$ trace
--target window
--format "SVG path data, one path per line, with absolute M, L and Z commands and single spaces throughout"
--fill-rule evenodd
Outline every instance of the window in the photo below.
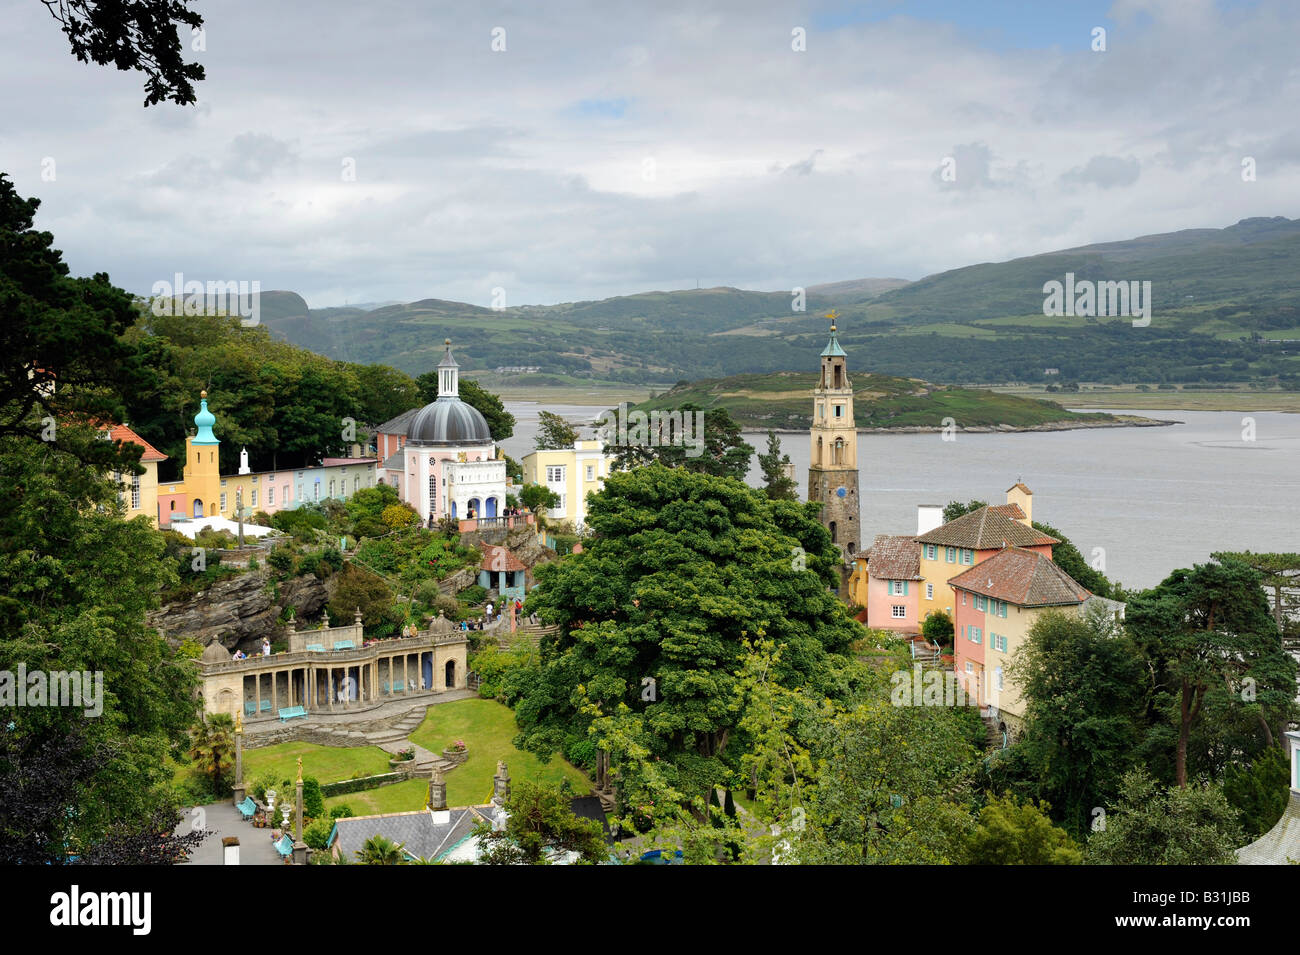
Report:
M 220 499 L 219 510 L 223 512 L 227 509 L 227 495 L 224 491 L 220 493 Z
M 220 482 L 220 487 L 224 488 L 225 487 L 227 486 L 227 481 L 223 478 Z
M 267 492 L 267 506 L 275 506 L 275 489 L 274 485 L 269 485 Z
M 980 595 L 975 595 L 974 600 L 974 606 L 976 610 L 982 611 L 986 609 L 986 598 Z
M 429 477 L 429 504 L 430 514 L 436 513 L 438 506 L 438 481 L 436 476 L 431 473 Z
M 319 479 L 314 482 L 313 489 L 313 498 L 316 502 L 320 500 L 320 491 L 321 483 Z
M 904 605 L 892 605 L 892 617 L 898 619 L 904 618 L 906 615 L 906 609 Z
M 333 498 L 335 495 L 335 480 L 331 479 L 329 483 L 329 497 Z
M 981 630 L 979 627 L 971 625 L 969 629 L 969 636 L 970 642 L 977 644 L 981 644 Z
M 837 403 L 834 406 L 834 417 L 839 418 L 843 416 L 843 405 Z
M 973 564 L 973 551 L 965 548 L 962 555 L 963 559 L 962 562 L 967 565 Z
M 1000 601 L 999 616 L 1003 618 L 1007 617 L 1007 603 L 1004 601 Z
M 926 558 L 932 560 L 937 558 L 937 546 L 930 544 L 925 546 Z
M 998 649 L 1003 652 L 1007 652 L 1007 639 L 1005 635 L 1002 635 L 998 637 L 999 643 Z
M 945 547 L 945 561 L 949 563 L 956 563 L 956 548 L 950 547 Z
M 965 672 L 968 674 L 973 674 L 973 663 L 970 661 L 966 661 L 965 666 Z
M 557 484 L 565 482 L 565 466 L 547 466 L 546 471 L 546 482 L 549 484 Z
M 140 506 L 140 499 L 141 495 L 140 486 L 140 475 L 133 475 L 131 493 L 131 507 L 137 510 Z
M 359 490 L 360 486 L 360 477 L 355 475 L 354 480 L 354 494 Z
M 906 596 L 908 593 L 908 586 L 907 581 L 887 581 L 889 595 L 902 595 Z
M 932 600 L 934 593 L 934 585 L 931 583 L 926 583 L 925 590 L 925 595 L 927 600 Z
M 258 503 L 258 489 L 255 487 L 253 487 L 250 492 L 250 507 L 256 507 Z
M 594 466 L 588 465 L 586 468 L 586 479 L 589 483 L 594 480 Z
M 963 591 L 961 594 L 961 603 L 964 607 L 967 602 L 967 594 Z
M 996 687 L 1000 692 L 1004 687 L 1004 681 L 1003 670 L 1000 666 L 995 669 Z

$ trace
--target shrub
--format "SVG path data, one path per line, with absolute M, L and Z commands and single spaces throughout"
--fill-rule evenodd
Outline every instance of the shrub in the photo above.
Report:
M 327 848 L 328 840 L 334 825 L 334 819 L 329 817 L 315 818 L 303 831 L 303 841 L 306 845 L 315 850 L 323 850 Z
M 306 816 L 316 818 L 324 815 L 324 801 L 319 782 L 315 777 L 303 777 L 303 811 Z
M 488 592 L 487 589 L 477 584 L 473 584 L 459 591 L 458 598 L 468 604 L 473 605 L 481 604 L 485 601 Z
M 565 747 L 564 751 L 566 759 L 573 765 L 587 769 L 594 768 L 595 764 L 597 747 L 593 740 L 587 737 L 574 737 Z
M 419 515 L 407 504 L 393 504 L 384 508 L 380 516 L 382 523 L 392 530 L 413 525 L 419 521 Z
M 451 620 L 456 620 L 460 619 L 461 613 L 461 607 L 459 601 L 455 598 L 448 595 L 439 594 L 435 599 L 433 605 L 435 609 L 439 611 L 446 617 Z
M 431 607 L 435 607 L 438 599 L 441 595 L 437 582 L 432 580 L 426 580 L 416 585 L 412 593 L 413 598 L 419 602 Z
M 267 558 L 268 564 L 275 569 L 284 573 L 291 573 L 296 559 L 293 550 L 286 546 L 280 546 L 273 549 Z
M 332 819 L 345 818 L 349 818 L 354 816 L 354 812 L 350 806 L 346 804 L 340 804 L 330 809 L 329 815 Z

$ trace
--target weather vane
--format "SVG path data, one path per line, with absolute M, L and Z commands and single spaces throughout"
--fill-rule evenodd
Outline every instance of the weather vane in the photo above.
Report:
M 838 312 L 833 308 L 825 317 L 831 320 L 831 331 L 836 332 L 836 321 L 838 317 Z

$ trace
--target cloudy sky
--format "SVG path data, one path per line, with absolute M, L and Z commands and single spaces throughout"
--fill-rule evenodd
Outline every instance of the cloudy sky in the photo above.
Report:
M 40 0 L 0 0 L 0 165 L 22 193 L 43 200 L 38 225 L 52 232 L 76 275 L 107 270 L 118 285 L 145 294 L 160 279 L 248 280 L 301 292 L 312 306 L 438 297 L 489 305 L 494 286 L 505 289 L 507 305 L 572 301 L 649 290 L 721 285 L 775 290 L 862 277 L 916 278 L 949 268 L 1143 234 L 1231 224 L 1246 216 L 1300 216 L 1300 69 L 1295 58 L 1300 3 L 1214 0 L 819 2 L 564 3 L 230 0 L 195 4 L 208 23 L 189 54 L 208 70 L 195 107 L 143 106 L 142 75 L 78 63 Z M 1242 181 L 1244 157 L 1255 160 L 1256 181 Z

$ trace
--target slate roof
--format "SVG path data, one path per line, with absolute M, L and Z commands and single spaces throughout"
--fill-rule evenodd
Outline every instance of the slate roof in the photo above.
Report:
M 1254 842 L 1235 851 L 1240 865 L 1286 865 L 1293 861 L 1300 862 L 1300 794 L 1291 789 L 1286 808 L 1281 818 L 1271 829 Z
M 1061 606 L 1079 605 L 1090 596 L 1090 592 L 1072 578 L 1049 558 L 1037 552 L 1017 547 L 1008 547 L 948 581 L 950 586 L 1024 607 Z
M 906 536 L 876 535 L 872 545 L 866 552 L 868 561 L 867 567 L 871 576 L 878 579 L 897 580 L 919 580 L 923 579 L 919 572 L 920 549 L 914 537 Z
M 410 421 L 422 408 L 412 408 L 381 424 L 375 430 L 377 434 L 402 435 L 407 435 Z
M 992 507 L 986 505 L 915 538 L 920 543 L 959 547 L 978 550 L 985 549 L 997 549 L 1006 546 L 1030 546 L 1060 543 L 1056 539 L 1022 523 L 1005 513 L 1007 505 Z
M 165 460 L 169 457 L 158 451 L 126 425 L 117 425 L 112 427 L 109 433 L 110 439 L 115 442 L 132 443 L 142 446 L 144 450 L 140 458 L 140 462 L 157 462 Z
M 435 821 L 435 814 L 427 809 L 398 813 L 336 819 L 329 845 L 331 850 L 336 844 L 350 863 L 356 861 L 356 854 L 372 836 L 381 835 L 400 845 L 410 857 L 435 859 L 467 838 L 476 824 L 484 821 L 492 823 L 495 806 L 486 805 L 474 807 L 463 807 L 446 810 L 446 822 Z

